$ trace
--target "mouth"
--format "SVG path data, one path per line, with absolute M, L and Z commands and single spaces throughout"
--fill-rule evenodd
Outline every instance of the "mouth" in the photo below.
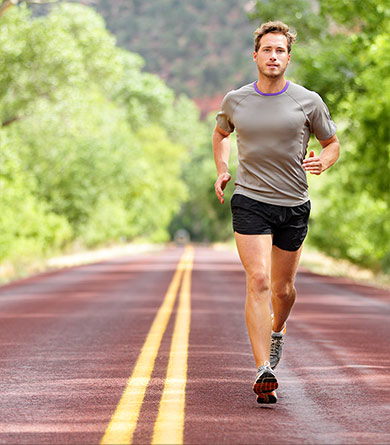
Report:
M 279 67 L 279 65 L 275 64 L 267 64 L 267 67 L 271 68 L 275 68 L 275 69 Z

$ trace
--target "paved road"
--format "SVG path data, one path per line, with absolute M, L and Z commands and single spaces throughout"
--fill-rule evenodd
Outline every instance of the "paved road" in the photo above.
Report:
M 198 247 L 194 249 L 172 248 L 159 253 L 119 259 L 41 275 L 0 288 L 0 444 L 78 444 L 121 443 L 250 444 L 390 444 L 390 309 L 388 292 L 354 284 L 342 279 L 326 278 L 301 270 L 297 278 L 298 299 L 288 326 L 284 356 L 278 368 L 279 400 L 275 406 L 258 406 L 251 388 L 255 370 L 243 316 L 245 278 L 236 254 Z

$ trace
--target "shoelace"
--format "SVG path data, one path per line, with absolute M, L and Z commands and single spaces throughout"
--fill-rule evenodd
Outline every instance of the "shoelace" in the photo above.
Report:
M 276 355 L 277 355 L 278 351 L 278 350 L 284 343 L 283 338 L 273 338 L 271 342 L 271 347 L 270 352 L 271 356 Z

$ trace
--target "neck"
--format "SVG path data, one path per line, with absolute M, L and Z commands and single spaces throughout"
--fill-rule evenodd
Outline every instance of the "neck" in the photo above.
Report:
M 266 76 L 259 75 L 259 79 L 257 82 L 257 86 L 260 91 L 266 94 L 270 94 L 279 92 L 280 91 L 284 88 L 286 84 L 286 80 L 283 76 L 276 78 L 264 77 Z

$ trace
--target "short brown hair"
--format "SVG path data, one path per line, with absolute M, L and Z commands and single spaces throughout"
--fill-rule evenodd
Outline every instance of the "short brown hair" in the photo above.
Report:
M 277 33 L 285 35 L 287 39 L 288 49 L 288 53 L 290 53 L 292 45 L 296 39 L 296 33 L 289 32 L 289 27 L 284 23 L 280 21 L 272 21 L 263 23 L 260 27 L 255 30 L 254 35 L 255 53 L 259 50 L 260 46 L 260 41 L 263 36 L 268 33 Z

